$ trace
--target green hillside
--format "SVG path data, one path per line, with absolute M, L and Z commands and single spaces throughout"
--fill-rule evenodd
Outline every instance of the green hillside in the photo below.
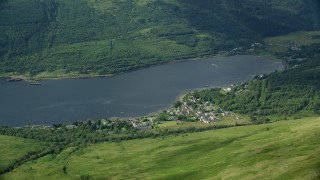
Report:
M 1 134 L 0 138 L 0 142 L 1 146 L 0 151 L 0 171 L 7 167 L 8 165 L 13 164 L 15 160 L 20 158 L 29 153 L 39 150 L 42 146 L 39 141 L 30 140 L 26 139 L 8 136 L 2 136 Z
M 301 120 L 285 121 L 263 125 L 231 128 L 176 136 L 169 136 L 163 139 L 158 138 L 126 141 L 115 143 L 105 143 L 93 145 L 83 149 L 75 150 L 71 148 L 65 150 L 57 156 L 49 155 L 34 161 L 28 162 L 9 173 L 0 176 L 3 179 L 119 179 L 223 179 L 320 179 L 320 173 L 320 138 L 320 118 L 306 118 Z
M 0 74 L 5 75 L 21 74 L 40 75 L 45 77 L 66 75 L 75 76 L 80 74 L 88 76 L 94 74 L 110 74 L 117 73 L 177 59 L 196 57 L 204 55 L 213 55 L 223 50 L 229 50 L 235 47 L 244 46 L 250 46 L 250 43 L 262 41 L 264 37 L 279 35 L 300 30 L 315 30 L 320 28 L 319 11 L 319 3 L 315 0 L 278 1 L 248 0 L 244 1 L 230 0 L 215 1 L 207 0 L 104 0 L 0 0 Z

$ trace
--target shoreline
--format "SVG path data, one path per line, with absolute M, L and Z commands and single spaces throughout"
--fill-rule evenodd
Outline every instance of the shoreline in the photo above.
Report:
M 101 78 L 112 77 L 116 75 L 123 74 L 121 73 L 117 74 L 113 74 L 97 75 L 91 74 L 93 75 L 89 75 L 69 76 L 61 76 L 61 75 L 49 77 L 35 77 L 31 78 L 27 77 L 29 75 L 18 75 L 2 74 L 1 73 L 0 78 L 11 79 L 21 79 L 21 80 L 29 83 L 42 81 L 45 80 L 55 80 L 72 79 L 81 79 L 92 78 L 96 78 L 100 77 Z
M 196 61 L 211 58 L 227 57 L 236 56 L 247 56 L 264 57 L 269 59 L 273 61 L 280 62 L 285 66 L 285 65 L 282 60 L 278 59 L 270 54 L 240 54 L 230 55 L 222 53 L 220 54 L 205 55 L 186 59 L 178 59 L 152 64 L 145 67 L 137 68 L 122 72 L 111 74 L 105 74 L 101 75 L 92 73 L 93 74 L 79 74 L 79 72 L 64 73 L 60 73 L 58 72 L 62 70 L 56 70 L 57 73 L 53 73 L 51 74 L 47 71 L 40 73 L 35 76 L 31 77 L 28 73 L 24 74 L 4 73 L 0 74 L 0 78 L 13 79 L 21 79 L 26 82 L 30 83 L 37 82 L 44 80 L 53 80 L 72 79 L 76 79 L 95 78 L 99 77 L 103 78 L 107 77 L 111 77 L 126 73 L 143 69 L 148 68 L 159 65 L 172 63 L 176 63 L 188 61 Z

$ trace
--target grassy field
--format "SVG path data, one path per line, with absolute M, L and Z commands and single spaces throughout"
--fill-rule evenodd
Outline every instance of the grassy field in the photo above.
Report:
M 0 135 L 0 170 L 6 167 L 10 164 L 16 159 L 20 158 L 28 152 L 36 150 L 41 147 L 40 143 L 35 141 L 19 138 L 7 136 L 4 136 Z
M 221 121 L 213 123 L 207 124 L 202 122 L 196 121 L 198 122 L 190 122 L 182 121 L 181 123 L 177 123 L 177 121 L 163 121 L 159 124 L 155 124 L 161 129 L 176 130 L 180 129 L 191 128 L 193 127 L 198 128 L 203 128 L 212 126 L 223 125 L 227 125 L 225 126 L 232 125 L 239 125 L 250 124 L 250 122 L 249 118 L 237 114 L 233 114 L 233 115 L 226 117 L 221 117 L 220 119 Z M 236 117 L 238 117 L 241 119 L 237 120 L 236 121 Z
M 264 41 L 267 45 L 267 50 L 271 51 L 272 52 L 285 52 L 287 49 L 288 51 L 288 44 L 289 42 L 293 42 L 295 44 L 300 46 L 305 45 L 310 45 L 316 43 L 320 43 L 320 31 L 299 31 L 301 32 L 296 32 L 281 36 L 271 37 L 265 39 Z
M 159 138 L 127 141 L 115 143 L 104 143 L 95 145 L 75 151 L 71 148 L 65 150 L 57 156 L 50 155 L 29 163 L 24 164 L 10 173 L 0 176 L 0 179 L 78 179 L 82 178 L 103 179 L 320 179 L 320 173 L 320 130 L 320 117 L 316 118 L 306 118 L 301 120 L 283 121 L 270 124 L 255 126 L 240 127 L 210 131 L 177 136 L 170 136 L 163 139 Z

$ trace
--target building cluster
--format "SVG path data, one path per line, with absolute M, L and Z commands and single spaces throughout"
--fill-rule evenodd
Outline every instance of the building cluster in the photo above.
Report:
M 180 120 L 176 117 L 182 116 L 186 116 L 190 119 L 198 120 L 199 121 L 205 123 L 211 123 L 220 121 L 219 117 L 231 116 L 230 115 L 230 113 L 222 110 L 213 104 L 209 102 L 202 103 L 200 100 L 193 97 L 191 97 L 191 98 L 183 102 L 181 106 L 168 110 L 167 112 L 170 116 L 170 118 L 174 118 L 178 120 Z
M 290 41 L 286 43 L 288 44 L 284 45 L 289 49 L 295 51 L 300 51 L 301 50 L 301 46 L 297 44 L 292 41 Z
M 153 118 L 149 117 L 151 118 L 147 118 L 143 120 L 140 118 L 134 118 L 132 117 L 128 119 L 128 120 L 136 130 L 151 130 L 152 128 L 152 127 L 151 123 L 153 122 Z

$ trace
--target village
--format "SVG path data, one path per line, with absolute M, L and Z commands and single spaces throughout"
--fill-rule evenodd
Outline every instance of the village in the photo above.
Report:
M 18 128 L 49 129 L 60 129 L 62 128 L 71 130 L 79 128 L 85 126 L 90 127 L 96 131 L 107 130 L 150 130 L 154 129 L 158 125 L 167 122 L 174 122 L 178 125 L 184 123 L 192 122 L 196 122 L 206 124 L 211 124 L 219 122 L 229 117 L 235 121 L 243 119 L 232 112 L 226 111 L 220 108 L 209 101 L 203 102 L 193 96 L 185 96 L 175 102 L 173 107 L 147 116 L 138 117 L 116 118 L 108 118 L 97 120 L 90 120 L 83 122 L 75 122 L 71 124 L 40 125 L 30 125 Z M 221 88 L 222 91 L 229 92 L 231 91 L 233 86 Z
M 233 113 L 226 111 L 220 108 L 212 103 L 207 101 L 203 102 L 199 99 L 192 96 L 186 96 L 176 102 L 172 108 L 168 109 L 156 114 L 143 117 L 135 118 L 128 118 L 128 121 L 132 124 L 135 129 L 140 130 L 148 130 L 152 129 L 154 124 L 160 124 L 164 122 L 175 121 L 177 125 L 185 122 L 200 122 L 205 124 L 209 124 L 219 122 L 223 119 L 232 116 L 236 122 L 236 120 L 240 120 L 243 118 L 238 116 Z M 231 87 L 227 87 L 222 89 L 222 90 L 227 92 L 231 91 Z
M 174 117 L 179 117 L 183 116 L 195 121 L 199 121 L 207 124 L 217 122 L 219 122 L 221 117 L 227 117 L 231 115 L 231 113 L 223 110 L 211 103 L 207 101 L 203 103 L 199 100 L 201 99 L 196 99 L 196 98 L 192 96 L 187 99 L 185 99 L 182 101 L 180 106 L 177 106 L 168 110 L 168 114 L 169 114 Z M 229 87 L 228 89 L 227 87 L 225 91 L 229 91 Z M 182 120 L 180 119 L 178 118 L 178 120 Z

